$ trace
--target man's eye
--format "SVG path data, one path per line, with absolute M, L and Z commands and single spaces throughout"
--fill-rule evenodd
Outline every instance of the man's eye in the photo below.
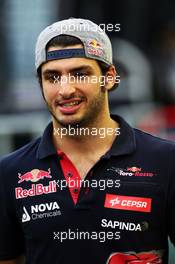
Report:
M 49 77 L 48 75 L 48 80 L 52 83 L 58 83 L 60 80 L 60 76 L 56 75 L 50 75 Z
M 76 77 L 87 76 L 88 76 L 88 73 L 86 72 L 76 72 L 75 75 Z

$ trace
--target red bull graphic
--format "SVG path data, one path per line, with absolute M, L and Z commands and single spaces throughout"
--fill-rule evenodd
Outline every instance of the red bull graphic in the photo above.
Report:
M 48 178 L 52 178 L 51 173 L 51 171 L 49 167 L 48 171 L 36 169 L 34 169 L 30 171 L 23 174 L 19 173 L 18 174 L 18 178 L 21 179 L 17 182 L 20 183 L 21 183 L 25 181 L 37 182 L 41 179 Z
M 88 46 L 96 49 L 103 49 L 102 45 L 94 39 L 92 39 L 88 41 Z
M 49 185 L 45 186 L 42 184 L 32 184 L 31 188 L 29 189 L 24 189 L 20 187 L 15 188 L 15 193 L 16 199 L 26 198 L 29 197 L 41 195 L 46 195 L 50 193 L 55 193 L 57 191 L 56 188 L 56 183 L 55 181 L 51 181 L 50 180 Z
M 101 50 L 94 49 L 92 48 L 88 48 L 87 51 L 89 54 L 97 56 L 102 56 L 103 55 L 103 51 Z
M 90 39 L 88 42 L 87 46 L 88 46 L 87 52 L 92 55 L 98 56 L 102 56 L 103 54 L 103 48 L 101 44 L 101 43 L 98 42 L 94 39 Z
M 150 251 L 152 252 L 135 253 L 136 252 L 120 253 L 113 253 L 109 258 L 106 264 L 163 264 L 162 259 L 162 255 L 160 252 L 156 251 Z

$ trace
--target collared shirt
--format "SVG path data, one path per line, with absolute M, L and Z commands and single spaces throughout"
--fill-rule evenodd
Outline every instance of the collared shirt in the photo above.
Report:
M 174 207 L 175 195 L 175 178 L 174 171 L 175 143 L 155 137 L 131 127 L 120 116 L 111 116 L 120 124 L 120 135 L 116 137 L 110 150 L 104 155 L 99 160 L 90 170 L 82 182 L 76 167 L 62 151 L 54 148 L 52 138 L 53 132 L 52 123 L 46 128 L 42 137 L 3 158 L 0 163 L 0 260 L 12 259 L 22 254 L 26 254 L 26 263 L 31 264 L 67 264 L 71 262 L 79 264 L 99 263 L 103 264 L 116 264 L 134 263 L 139 260 L 145 264 L 159 263 L 168 264 L 168 235 L 175 245 L 175 211 Z

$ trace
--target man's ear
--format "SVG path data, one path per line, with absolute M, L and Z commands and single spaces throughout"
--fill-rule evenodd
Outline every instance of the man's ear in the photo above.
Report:
M 110 90 L 111 90 L 116 83 L 116 81 L 120 81 L 115 77 L 118 77 L 116 70 L 114 65 L 111 65 L 106 73 L 105 77 L 105 81 L 104 88 L 109 91 Z

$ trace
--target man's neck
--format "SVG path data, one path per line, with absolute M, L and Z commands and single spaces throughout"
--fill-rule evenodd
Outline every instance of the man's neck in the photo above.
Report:
M 70 153 L 70 152 L 82 154 L 84 155 L 86 153 L 87 155 L 99 151 L 104 151 L 110 148 L 113 142 L 116 137 L 117 133 L 116 133 L 119 126 L 117 122 L 116 122 L 109 116 L 108 118 L 104 119 L 102 119 L 94 125 L 92 123 L 90 126 L 81 128 L 80 130 L 80 127 L 72 129 L 71 136 L 67 127 L 67 135 L 62 136 L 58 133 L 56 133 L 56 129 L 58 129 L 58 127 L 55 127 L 54 121 L 53 124 L 55 133 L 53 133 L 53 141 L 56 148 L 61 150 L 66 153 Z M 61 132 L 60 127 L 59 127 L 59 132 L 60 130 Z M 65 133 L 65 128 L 64 131 Z

